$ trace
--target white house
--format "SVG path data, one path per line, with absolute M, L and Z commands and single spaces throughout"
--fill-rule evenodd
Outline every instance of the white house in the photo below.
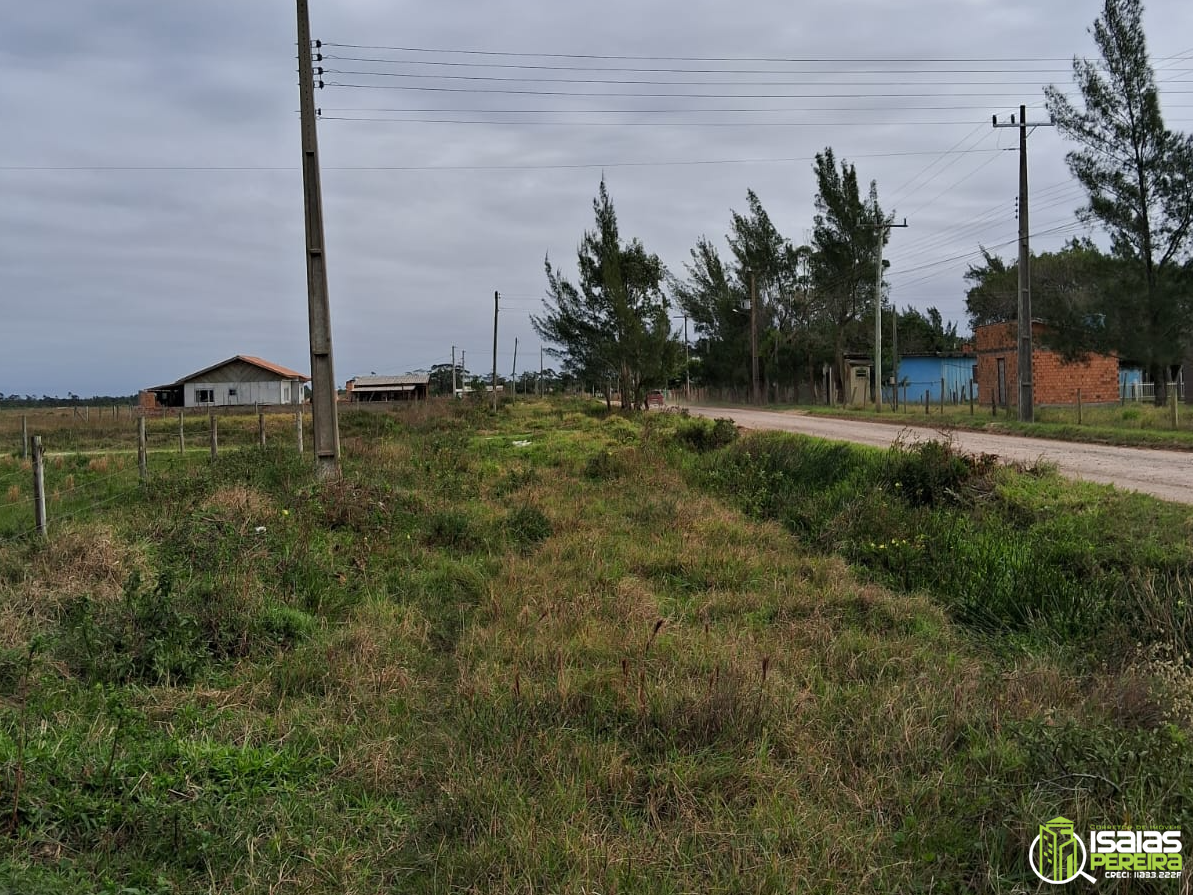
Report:
M 173 383 L 144 390 L 142 404 L 146 404 L 148 396 L 153 396 L 150 402 L 160 407 L 200 407 L 266 404 L 300 404 L 304 399 L 304 385 L 310 379 L 303 374 L 253 356 L 238 355 L 184 377 Z

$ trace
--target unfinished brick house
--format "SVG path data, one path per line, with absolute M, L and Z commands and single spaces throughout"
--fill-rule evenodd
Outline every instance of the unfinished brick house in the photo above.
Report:
M 1083 404 L 1114 403 L 1119 402 L 1119 359 L 1114 355 L 1091 354 L 1083 361 L 1067 363 L 1059 353 L 1041 347 L 1041 338 L 1048 330 L 1041 321 L 1033 321 L 1033 402 L 1035 406 L 1076 405 L 1078 388 Z M 977 356 L 978 401 L 987 406 L 993 401 L 1003 407 L 1018 405 L 1018 322 L 1012 321 L 978 327 L 975 331 L 974 343 Z

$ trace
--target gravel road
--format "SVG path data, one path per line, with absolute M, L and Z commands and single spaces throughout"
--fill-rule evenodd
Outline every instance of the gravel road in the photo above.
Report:
M 1124 489 L 1142 492 L 1170 501 L 1193 504 L 1193 454 L 1186 452 L 1107 446 L 983 433 L 965 430 L 948 430 L 954 442 L 966 452 L 995 454 L 1007 460 L 1031 463 L 1042 460 L 1054 464 L 1062 474 L 1072 478 L 1114 485 Z M 828 439 L 882 447 L 888 446 L 902 434 L 905 440 L 941 438 L 942 429 L 914 426 L 900 427 L 889 424 L 811 416 L 798 413 L 694 406 L 689 408 L 692 414 L 716 418 L 730 418 L 744 428 L 788 431 Z

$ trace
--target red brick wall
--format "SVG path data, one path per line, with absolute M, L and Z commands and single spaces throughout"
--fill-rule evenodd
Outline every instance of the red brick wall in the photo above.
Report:
M 1037 348 L 1033 353 L 1034 405 L 1075 405 L 1077 389 L 1081 389 L 1082 403 L 1105 403 L 1118 401 L 1119 395 L 1117 356 L 1092 355 L 1084 362 L 1066 363 L 1058 353 Z M 1011 322 L 978 327 L 975 333 L 975 343 L 978 355 L 978 401 L 987 407 L 997 392 L 998 372 L 998 359 L 1002 358 L 1005 365 L 1005 399 L 1009 406 L 1018 406 L 1018 379 L 1017 322 Z M 1033 341 L 1037 342 L 1044 332 L 1044 326 L 1033 322 Z

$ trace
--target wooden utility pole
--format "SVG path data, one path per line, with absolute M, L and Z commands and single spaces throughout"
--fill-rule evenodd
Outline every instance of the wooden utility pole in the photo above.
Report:
M 456 398 L 457 388 L 456 361 L 456 352 L 454 344 L 451 349 L 452 355 L 452 397 Z
M 1034 422 L 1034 414 L 1031 312 L 1027 148 L 1028 128 L 1055 126 L 1050 122 L 1027 123 L 1026 118 L 1026 107 L 1021 104 L 1018 123 L 1012 114 L 1010 123 L 999 124 L 996 116 L 992 116 L 993 127 L 1017 127 L 1020 132 L 1019 203 L 1018 317 L 1018 358 L 1019 406 L 1018 417 L 1021 422 Z
M 898 393 L 899 383 L 899 362 L 897 328 L 897 320 L 898 314 L 896 306 L 892 305 L 892 350 L 893 380 L 892 401 L 895 410 L 899 410 L 899 397 Z
M 543 349 L 540 345 L 540 367 L 538 387 L 538 393 L 539 397 L 545 396 Z
M 331 326 L 324 241 L 320 173 L 317 138 L 308 0 L 297 0 L 298 47 L 307 265 L 308 281 L 308 312 L 311 367 L 312 408 L 316 473 L 322 479 L 335 479 L 340 477 L 338 416 L 332 354 Z
M 907 222 L 905 218 L 902 224 L 895 224 L 890 221 L 880 221 L 876 226 L 877 241 L 875 295 L 875 355 L 874 360 L 875 410 L 880 413 L 882 409 L 882 352 L 881 321 L 883 264 L 882 255 L 886 232 L 893 228 L 908 228 Z M 874 208 L 877 212 L 877 202 Z
M 750 306 L 750 331 L 751 353 L 751 398 L 753 404 L 760 404 L 759 361 L 757 346 L 757 308 L 755 274 L 751 270 L 750 275 L 750 289 L 751 293 Z
M 145 418 L 142 414 L 137 421 L 138 451 L 138 461 L 139 479 L 142 484 L 146 483 L 148 479 L 147 460 L 146 423 Z
M 497 356 L 498 334 L 499 293 L 496 290 L 494 293 L 494 319 L 493 342 L 492 373 L 492 379 L 491 383 L 492 393 L 492 408 L 495 413 L 497 409 Z
M 517 394 L 516 375 L 517 349 L 518 349 L 518 337 L 515 337 L 515 340 L 513 356 L 513 361 L 511 377 L 511 381 L 513 386 L 513 394 L 515 398 Z
M 685 401 L 690 404 L 691 400 L 690 367 L 690 348 L 688 340 L 688 316 L 684 313 L 684 332 L 685 354 Z
M 41 436 L 35 435 L 32 439 L 32 455 L 34 510 L 36 530 L 39 535 L 46 536 L 48 532 L 46 514 L 44 470 L 44 455 L 42 445 Z

